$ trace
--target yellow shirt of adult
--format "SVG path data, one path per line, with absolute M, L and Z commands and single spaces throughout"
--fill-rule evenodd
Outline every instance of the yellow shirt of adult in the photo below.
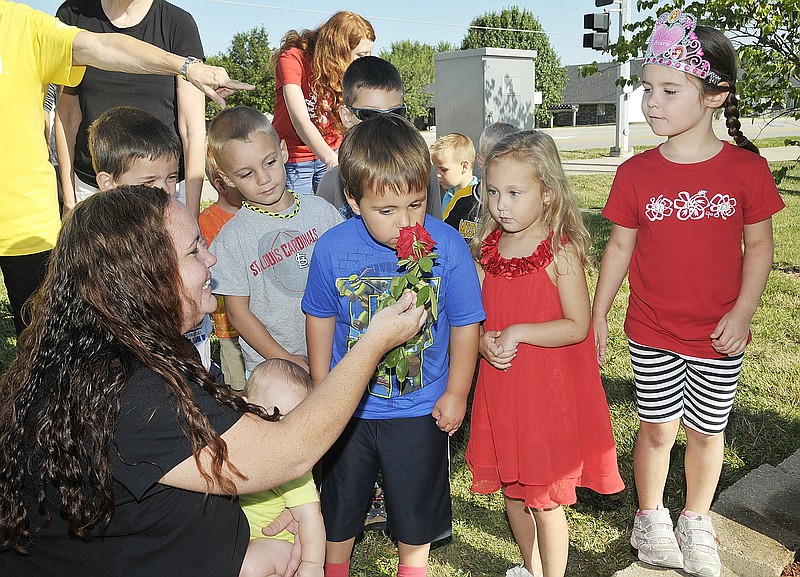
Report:
M 49 83 L 74 86 L 82 80 L 85 68 L 72 65 L 72 43 L 79 30 L 62 24 L 59 20 L 22 4 L 0 0 L 0 256 L 16 256 L 40 253 L 53 248 L 60 226 L 55 172 L 48 159 L 48 144 L 45 140 L 45 125 L 44 100 Z

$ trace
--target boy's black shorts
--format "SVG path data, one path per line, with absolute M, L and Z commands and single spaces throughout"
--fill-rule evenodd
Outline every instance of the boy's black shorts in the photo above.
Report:
M 452 516 L 449 479 L 449 435 L 438 428 L 432 416 L 426 415 L 421 417 L 374 420 L 352 418 L 339 439 L 322 459 L 321 506 L 329 541 L 340 542 L 355 537 L 363 531 L 365 514 L 373 493 L 378 470 L 382 471 L 383 485 L 388 522 L 386 527 L 395 539 L 408 545 L 421 545 L 450 537 Z

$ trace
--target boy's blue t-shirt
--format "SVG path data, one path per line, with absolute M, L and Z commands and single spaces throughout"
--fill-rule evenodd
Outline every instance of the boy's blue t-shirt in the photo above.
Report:
M 435 323 L 430 315 L 423 330 L 427 335 L 419 351 L 411 358 L 409 376 L 400 384 L 393 370 L 376 373 L 353 416 L 365 419 L 407 418 L 428 415 L 447 386 L 449 363 L 448 347 L 451 326 L 464 326 L 480 322 L 485 318 L 477 272 L 467 245 L 456 230 L 439 220 L 427 215 L 424 225 L 436 244 L 434 251 L 438 254 L 429 278 L 439 293 L 438 318 Z M 320 318 L 336 317 L 332 354 L 332 366 L 336 365 L 366 329 L 372 314 L 376 313 L 377 297 L 388 290 L 391 279 L 403 273 L 398 269 L 396 252 L 372 239 L 360 216 L 339 224 L 322 235 L 315 246 L 302 305 L 304 313 Z

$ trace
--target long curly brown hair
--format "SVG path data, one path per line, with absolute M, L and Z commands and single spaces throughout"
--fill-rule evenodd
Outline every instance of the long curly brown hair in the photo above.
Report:
M 227 460 L 227 446 L 192 400 L 191 382 L 205 389 L 221 404 L 266 418 L 266 412 L 233 395 L 204 369 L 191 343 L 181 335 L 182 288 L 174 245 L 165 226 L 165 212 L 171 200 L 162 189 L 143 186 L 126 186 L 98 194 L 79 204 L 66 218 L 50 260 L 46 278 L 31 302 L 32 321 L 18 340 L 18 355 L 0 381 L 0 547 L 24 551 L 27 545 L 48 524 L 53 511 L 46 495 L 58 495 L 57 515 L 66 517 L 71 535 L 87 540 L 95 526 L 109 524 L 114 508 L 111 451 L 123 393 L 133 372 L 144 366 L 158 374 L 177 399 L 177 416 L 186 423 L 185 432 L 193 447 L 195 461 L 209 488 L 215 482 L 225 493 L 236 493 L 235 481 L 222 472 L 226 464 L 235 477 L 244 478 Z M 33 528 L 27 495 L 36 495 L 39 511 L 44 513 L 44 526 Z M 212 455 L 210 467 L 202 467 L 199 452 L 207 445 Z
M 376 38 L 374 30 L 370 22 L 354 12 L 341 11 L 336 13 L 316 30 L 289 30 L 282 39 L 280 47 L 275 55 L 275 64 L 283 53 L 292 48 L 296 48 L 305 55 L 311 57 L 312 67 L 309 82 L 311 90 L 317 95 L 316 112 L 319 117 L 325 117 L 341 132 L 341 122 L 337 113 L 342 103 L 342 79 L 345 71 L 351 62 L 351 53 L 364 38 L 374 42 Z

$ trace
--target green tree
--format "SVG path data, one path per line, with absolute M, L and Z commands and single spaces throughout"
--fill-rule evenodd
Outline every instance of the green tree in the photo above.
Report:
M 742 72 L 736 87 L 741 115 L 762 114 L 773 110 L 800 120 L 800 53 L 797 49 L 800 44 L 800 13 L 797 0 L 712 0 L 696 1 L 674 0 L 662 6 L 657 0 L 640 0 L 636 3 L 640 11 L 655 8 L 658 14 L 678 8 L 696 16 L 700 24 L 710 26 L 725 32 L 736 47 Z M 642 56 L 657 14 L 629 25 L 631 41 L 619 40 L 608 49 L 617 61 Z M 783 167 L 774 174 L 779 181 L 790 167 Z M 787 139 L 787 144 L 800 144 L 796 139 Z M 744 131 L 749 138 L 757 137 Z
M 537 18 L 528 10 L 513 6 L 498 12 L 489 12 L 479 16 L 472 20 L 470 29 L 462 41 L 461 49 L 470 49 L 488 47 L 515 49 L 536 50 L 536 89 L 542 91 L 542 105 L 537 108 L 536 117 L 540 124 L 548 123 L 551 115 L 547 107 L 559 104 L 563 101 L 563 92 L 567 82 L 567 75 L 547 36 Z
M 379 56 L 393 64 L 398 70 L 403 81 L 405 92 L 405 99 L 408 109 L 409 120 L 416 121 L 427 118 L 432 95 L 430 87 L 434 82 L 434 53 L 454 50 L 458 48 L 444 41 L 436 47 L 416 41 L 405 40 L 392 43 L 388 51 L 382 51 Z
M 236 33 L 226 51 L 206 59 L 209 64 L 225 67 L 230 77 L 254 85 L 255 89 L 251 91 L 238 91 L 226 99 L 229 106 L 245 105 L 264 112 L 273 112 L 275 104 L 275 71 L 272 62 L 273 50 L 269 47 L 267 31 L 261 26 L 246 32 Z M 219 107 L 209 100 L 206 106 L 206 115 L 210 119 L 219 111 Z

